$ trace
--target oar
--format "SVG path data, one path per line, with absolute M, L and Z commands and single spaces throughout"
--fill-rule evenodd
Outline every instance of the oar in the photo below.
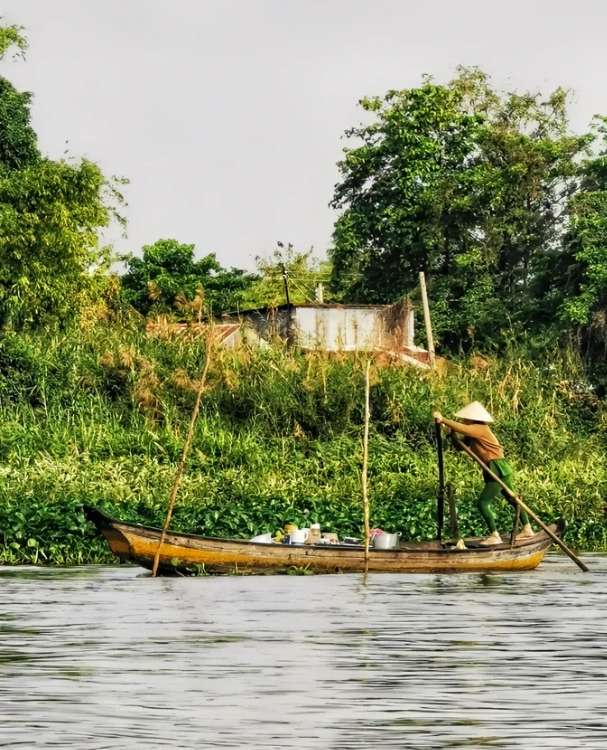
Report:
M 172 515 L 180 482 L 183 474 L 194 434 L 194 428 L 196 423 L 205 386 L 207 374 L 211 358 L 211 334 L 207 337 L 206 354 L 206 359 L 198 389 L 194 409 L 191 418 L 179 465 L 175 477 L 169 500 L 167 512 L 160 539 L 155 553 L 152 570 L 152 577 L 156 576 L 159 563 L 160 553 Z
M 438 475 L 439 481 L 437 499 L 437 541 L 442 542 L 442 532 L 444 521 L 445 489 L 444 474 L 443 443 L 440 424 L 435 421 L 435 426 L 438 466 Z
M 588 568 L 548 526 L 544 524 L 538 516 L 507 486 L 473 451 L 454 435 L 453 438 L 455 443 L 471 457 L 493 480 L 499 484 L 507 495 L 541 527 L 544 531 L 578 566 L 583 572 L 588 572 Z
M 460 536 L 455 498 L 453 484 L 447 484 L 447 495 L 449 508 L 450 522 L 450 533 L 453 538 L 459 541 L 463 544 L 463 540 Z
M 364 425 L 363 448 L 363 463 L 361 480 L 362 480 L 363 509 L 364 517 L 365 549 L 365 574 L 367 571 L 369 556 L 370 530 L 370 518 L 368 492 L 368 454 L 369 432 L 370 408 L 370 368 L 371 362 L 367 359 L 365 375 L 365 406 Z

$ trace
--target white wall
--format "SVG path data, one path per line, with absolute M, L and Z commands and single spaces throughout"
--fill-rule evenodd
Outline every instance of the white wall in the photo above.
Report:
M 347 350 L 360 350 L 381 348 L 385 344 L 386 334 L 379 308 L 297 307 L 295 313 L 296 343 L 304 348 L 332 351 Z

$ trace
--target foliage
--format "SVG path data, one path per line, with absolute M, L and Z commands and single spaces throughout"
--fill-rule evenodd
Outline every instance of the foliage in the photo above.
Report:
M 28 92 L 19 93 L 6 78 L 0 77 L 0 169 L 3 173 L 7 169 L 19 169 L 35 163 L 40 157 L 37 145 L 37 137 L 30 125 L 30 106 L 31 96 Z
M 442 226 L 458 220 L 451 210 L 451 197 L 467 192 L 461 183 L 469 178 L 466 165 L 474 150 L 480 125 L 479 119 L 462 111 L 456 94 L 447 88 L 426 81 L 419 89 L 389 92 L 383 101 L 377 97 L 360 101 L 362 108 L 377 119 L 374 123 L 347 131 L 347 137 L 362 140 L 362 146 L 345 149 L 345 158 L 339 165 L 343 180 L 335 189 L 333 206 L 346 209 L 335 225 L 334 278 L 342 288 L 344 279 L 347 285 L 344 290 L 367 299 L 389 302 L 417 283 L 417 273 L 445 262 L 450 265 L 449 247 L 445 258 L 439 257 L 447 241 Z
M 105 181 L 98 167 L 87 160 L 78 165 L 43 159 L 22 169 L 0 172 L 0 325 L 21 327 L 70 318 L 83 301 L 90 283 L 89 269 L 98 258 L 98 229 L 108 224 L 110 216 L 104 194 Z
M 286 303 L 285 280 L 286 273 L 290 303 L 306 303 L 314 300 L 317 285 L 329 278 L 329 265 L 313 257 L 312 250 L 304 252 L 296 251 L 290 243 L 286 248 L 279 242 L 279 248 L 268 257 L 258 256 L 256 274 L 251 274 L 237 268 L 223 269 L 213 253 L 196 260 L 194 245 L 182 244 L 172 239 L 158 241 L 152 245 L 144 246 L 142 257 L 127 255 L 127 270 L 122 279 L 124 298 L 145 316 L 153 312 L 167 312 L 183 306 L 183 302 L 194 298 L 199 290 L 203 291 L 208 312 L 217 315 L 242 309 L 280 305 Z
M 149 339 L 135 326 L 106 326 L 57 334 L 10 334 L 0 341 L 0 530 L 1 561 L 65 564 L 109 561 L 107 550 L 81 515 L 82 504 L 97 505 L 117 517 L 161 525 L 194 397 L 194 383 L 205 354 L 200 341 Z M 172 525 L 184 531 L 243 537 L 280 528 L 287 520 L 301 524 L 314 521 L 343 535 L 361 535 L 360 481 L 364 359 L 245 348 L 237 351 L 217 350 L 191 455 Z M 369 476 L 373 524 L 418 540 L 434 536 L 436 473 L 431 412 L 434 406 L 449 414 L 469 398 L 480 398 L 496 415 L 498 433 L 517 472 L 517 482 L 526 499 L 546 521 L 562 515 L 569 521 L 568 542 L 585 548 L 607 549 L 604 503 L 607 475 L 603 459 L 607 434 L 607 413 L 585 382 L 579 362 L 557 355 L 537 365 L 512 353 L 501 361 L 473 358 L 434 374 L 379 361 L 374 368 Z M 482 533 L 482 523 L 473 503 L 481 482 L 480 474 L 458 453 L 446 451 L 447 475 L 458 497 L 461 526 L 466 533 Z M 505 502 L 500 509 L 500 528 L 508 530 L 513 518 Z
M 569 205 L 569 228 L 566 236 L 565 251 L 552 267 L 552 285 L 561 305 L 560 313 L 567 321 L 580 326 L 589 326 L 596 316 L 605 317 L 607 300 L 607 118 L 597 118 L 596 130 L 602 141 L 602 148 L 598 154 L 584 163 L 581 170 L 582 178 L 581 189 Z
M 336 223 L 332 251 L 334 288 L 347 297 L 372 302 L 389 302 L 415 290 L 419 270 L 426 273 L 431 296 L 435 302 L 433 313 L 437 334 L 450 346 L 500 340 L 500 332 L 514 324 L 526 325 L 542 313 L 546 256 L 560 242 L 564 229 L 564 206 L 577 187 L 578 160 L 593 138 L 589 135 L 574 136 L 567 131 L 566 93 L 559 88 L 545 100 L 538 94 L 499 94 L 490 88 L 487 76 L 477 69 L 459 69 L 458 75 L 449 85 L 439 85 L 426 78 L 419 88 L 389 91 L 384 98 L 362 99 L 362 109 L 374 118 L 371 123 L 349 130 L 345 135 L 359 145 L 348 146 L 340 163 L 341 182 L 336 186 L 332 206 L 343 210 Z
M 330 276 L 330 264 L 314 257 L 312 249 L 305 251 L 297 251 L 290 242 L 285 248 L 284 243 L 278 243 L 278 248 L 267 257 L 260 256 L 256 257 L 258 279 L 247 292 L 242 304 L 243 308 L 274 307 L 286 303 L 285 280 L 288 286 L 290 303 L 299 304 L 311 302 L 316 299 L 316 290 L 319 284 L 326 284 Z
M 30 125 L 30 94 L 17 92 L 6 79 L 0 77 L 0 327 L 24 327 L 65 321 L 72 317 L 86 299 L 91 286 L 91 270 L 103 255 L 98 246 L 98 233 L 116 214 L 116 207 L 121 201 L 117 180 L 106 181 L 97 165 L 85 160 L 77 164 L 43 158 L 38 151 L 36 136 Z M 0 57 L 14 44 L 23 51 L 27 45 L 18 26 L 0 27 Z
M 122 279 L 125 298 L 140 312 L 145 315 L 152 311 L 165 312 L 173 309 L 181 299 L 194 299 L 199 289 L 203 289 L 208 310 L 214 314 L 235 310 L 255 279 L 253 275 L 238 269 L 223 269 L 212 252 L 196 261 L 194 255 L 195 245 L 183 244 L 173 239 L 164 239 L 143 247 L 142 257 L 127 255 L 127 270 Z
M 607 118 L 596 118 L 594 130 L 596 151 L 581 163 L 579 169 L 579 188 L 569 201 L 566 212 L 567 226 L 561 245 L 546 253 L 544 264 L 536 280 L 537 292 L 542 300 L 541 312 L 536 315 L 536 323 L 545 327 L 556 324 L 567 331 L 584 357 L 590 377 L 600 393 L 605 393 L 607 386 L 607 368 L 605 364 L 605 353 L 607 342 Z
M 29 108 L 31 96 L 28 92 L 19 93 L 6 78 L 0 76 L 0 169 L 8 168 L 12 169 L 21 167 L 36 161 L 39 156 L 36 136 L 30 125 L 30 117 Z M 0 25 L 0 60 L 2 60 L 10 48 L 16 47 L 19 55 L 23 56 L 27 47 L 27 41 L 22 32 L 22 27 L 13 25 L 9 26 Z
M 28 46 L 27 40 L 23 34 L 23 27 L 16 25 L 4 25 L 0 24 L 0 61 L 4 58 L 8 50 L 14 47 L 18 48 L 17 49 L 16 55 L 24 56 Z

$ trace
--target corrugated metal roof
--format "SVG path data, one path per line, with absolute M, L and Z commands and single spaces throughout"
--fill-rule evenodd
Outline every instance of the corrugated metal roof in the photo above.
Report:
M 294 303 L 290 304 L 284 304 L 273 306 L 268 306 L 256 308 L 252 308 L 224 313 L 228 316 L 233 316 L 242 315 L 255 312 L 259 313 L 263 313 L 274 310 L 286 310 L 298 308 L 338 309 L 369 309 L 384 310 L 392 307 L 399 303 L 387 304 L 351 304 L 329 303 Z
M 149 321 L 146 326 L 146 330 L 148 334 L 157 331 L 162 331 L 177 335 L 193 330 L 200 329 L 206 331 L 209 325 L 196 323 L 184 323 L 160 321 Z M 242 328 L 240 323 L 221 323 L 214 324 L 212 329 L 214 336 L 220 343 Z

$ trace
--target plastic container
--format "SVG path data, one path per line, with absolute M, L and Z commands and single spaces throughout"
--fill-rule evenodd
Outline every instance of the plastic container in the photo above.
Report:
M 308 543 L 313 544 L 318 544 L 321 538 L 321 528 L 319 523 L 315 523 L 310 525 L 310 531 L 308 539 Z

